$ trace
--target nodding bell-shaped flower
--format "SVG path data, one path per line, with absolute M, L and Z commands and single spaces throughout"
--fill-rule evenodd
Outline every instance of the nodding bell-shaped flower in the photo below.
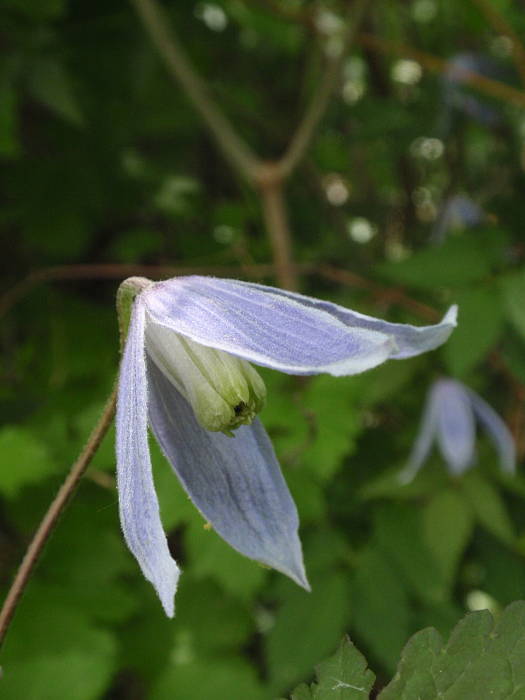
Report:
M 149 427 L 193 503 L 221 537 L 239 552 L 284 573 L 308 590 L 299 537 L 297 511 L 282 475 L 270 441 L 256 415 L 264 404 L 266 391 L 262 380 L 250 363 L 298 375 L 329 373 L 336 376 L 356 374 L 390 359 L 404 359 L 435 348 L 445 342 L 456 324 L 456 310 L 453 306 L 439 324 L 425 327 L 388 323 L 324 301 L 257 284 L 192 275 L 155 283 L 142 278 L 129 278 L 119 288 L 118 302 L 123 348 L 119 379 L 116 427 L 117 471 L 121 525 L 127 543 L 147 579 L 153 584 L 167 614 L 172 617 L 179 570 L 169 551 L 161 521 L 152 475 L 147 432 Z
M 460 475 L 473 465 L 475 458 L 476 420 L 481 424 L 496 448 L 502 472 L 514 473 L 516 457 L 514 440 L 507 426 L 489 405 L 477 394 L 460 382 L 452 379 L 438 379 L 432 386 L 428 394 L 419 432 L 406 467 L 400 474 L 400 480 L 404 483 L 410 482 L 430 454 L 434 441 L 436 441 L 450 473 L 454 475 Z

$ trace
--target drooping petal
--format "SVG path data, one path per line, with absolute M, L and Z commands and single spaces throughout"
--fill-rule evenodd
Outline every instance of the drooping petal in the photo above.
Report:
M 487 402 L 474 392 L 467 388 L 473 409 L 478 419 L 482 424 L 489 435 L 498 453 L 501 469 L 509 473 L 515 473 L 516 467 L 516 449 L 513 437 L 507 426 L 500 417 Z
M 183 277 L 156 284 L 142 295 L 148 311 L 148 322 L 163 325 L 204 345 L 222 350 L 257 364 L 293 374 L 312 374 L 327 372 L 337 376 L 358 373 L 382 363 L 395 352 L 395 341 L 385 333 L 360 327 L 350 327 L 334 315 L 325 310 L 281 294 L 270 288 L 260 288 L 231 281 L 200 277 Z
M 438 380 L 433 387 L 434 399 L 438 407 L 437 437 L 443 456 L 453 473 L 458 475 L 464 472 L 471 464 L 474 458 L 475 432 L 475 423 L 470 398 L 465 389 L 459 382 L 448 380 Z
M 204 430 L 197 422 L 190 406 L 150 359 L 148 365 L 150 426 L 163 451 L 195 505 L 223 538 L 242 554 L 266 564 L 288 575 L 300 585 L 308 589 L 303 565 L 301 547 L 297 532 L 298 518 L 295 506 L 282 475 L 270 441 L 259 421 L 237 429 L 233 438 L 217 433 Z
M 412 480 L 423 464 L 431 452 L 432 444 L 436 436 L 438 424 L 438 418 L 439 406 L 436 400 L 435 392 L 430 390 L 427 397 L 418 434 L 406 466 L 399 475 L 400 482 L 406 484 Z
M 154 320 L 205 345 L 216 347 L 264 366 L 295 374 L 311 374 L 327 372 L 337 376 L 357 373 L 375 366 L 389 358 L 402 359 L 436 348 L 446 341 L 456 324 L 456 307 L 452 307 L 439 324 L 422 327 L 387 322 L 352 311 L 332 303 L 258 284 L 207 277 L 189 276 L 157 283 L 144 294 L 147 309 Z
M 145 310 L 139 296 L 135 301 L 120 369 L 116 425 L 117 472 L 120 516 L 123 533 L 128 546 L 136 558 L 146 578 L 154 585 L 167 615 L 172 617 L 174 613 L 174 596 L 180 571 L 170 554 L 160 518 L 158 502 L 153 482 L 147 434 L 147 422 L 148 418 L 146 364 L 144 344 Z

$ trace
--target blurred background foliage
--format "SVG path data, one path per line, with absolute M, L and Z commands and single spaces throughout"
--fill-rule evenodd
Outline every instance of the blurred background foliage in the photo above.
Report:
M 431 624 L 446 636 L 465 611 L 488 607 L 494 613 L 525 594 L 525 478 L 501 476 L 492 448 L 480 439 L 477 466 L 461 478 L 450 477 L 437 453 L 409 486 L 397 480 L 415 438 L 426 391 L 438 374 L 454 376 L 478 391 L 508 421 L 522 458 L 525 373 L 525 278 L 522 193 L 525 183 L 525 53 L 517 38 L 525 35 L 525 16 L 519 0 L 429 0 L 382 0 L 368 3 L 339 72 L 331 102 L 305 154 L 285 187 L 294 263 L 300 264 L 299 289 L 396 322 L 429 323 L 454 301 L 460 305 L 460 324 L 447 346 L 420 358 L 386 365 L 358 377 L 297 379 L 263 370 L 270 397 L 261 417 L 272 437 L 300 513 L 306 565 L 313 590 L 309 595 L 284 577 L 241 557 L 205 527 L 158 451 L 154 454 L 156 481 L 171 549 L 183 568 L 175 621 L 166 619 L 150 585 L 144 581 L 120 535 L 114 477 L 113 435 L 108 435 L 49 544 L 17 612 L 1 658 L 3 700 L 121 700 L 266 700 L 287 695 L 348 633 L 378 675 L 378 689 L 390 679 L 409 635 Z M 189 270 L 280 284 L 258 191 L 229 166 L 181 87 L 173 81 L 131 5 L 115 0 L 4 0 L 1 11 L 0 120 L 2 271 L 0 482 L 0 586 L 5 593 L 34 529 L 98 417 L 115 377 L 119 355 L 113 297 L 119 280 L 141 271 L 156 279 Z M 325 75 L 325 62 L 338 52 L 345 24 L 354 22 L 357 5 L 339 0 L 227 0 L 175 2 L 164 2 L 166 14 L 212 96 L 253 150 L 265 159 L 279 158 Z

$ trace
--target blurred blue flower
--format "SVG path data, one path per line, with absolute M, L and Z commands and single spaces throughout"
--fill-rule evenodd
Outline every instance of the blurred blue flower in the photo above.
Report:
M 444 343 L 456 324 L 456 307 L 452 307 L 439 325 L 423 327 L 389 323 L 320 300 L 252 283 L 193 276 L 154 283 L 139 277 L 124 281 L 118 295 L 128 293 L 129 326 L 120 369 L 116 425 L 116 444 L 120 518 L 125 539 L 147 579 L 153 584 L 169 617 L 174 613 L 173 600 L 180 571 L 169 551 L 161 520 L 152 475 L 147 432 L 148 425 L 195 506 L 217 531 L 237 551 L 285 573 L 302 586 L 308 589 L 298 532 L 298 516 L 269 439 L 256 415 L 265 401 L 264 383 L 249 362 L 299 376 L 326 373 L 337 376 L 357 374 L 390 359 L 403 359 L 432 349 Z
M 489 56 L 470 52 L 461 52 L 454 55 L 447 61 L 446 68 L 443 74 L 443 99 L 448 108 L 447 121 L 447 132 L 450 125 L 450 110 L 457 110 L 484 125 L 489 127 L 497 125 L 501 120 L 500 113 L 485 100 L 470 92 L 466 83 L 470 73 L 478 74 L 491 79 L 499 81 L 506 77 L 500 65 Z
M 494 445 L 498 454 L 500 466 L 503 472 L 514 473 L 516 457 L 514 440 L 507 426 L 489 405 L 478 395 L 459 381 L 448 379 L 440 379 L 433 384 L 428 394 L 419 432 L 406 467 L 401 473 L 400 480 L 405 483 L 411 481 L 431 452 L 432 445 L 436 441 L 450 473 L 454 475 L 460 475 L 473 465 L 475 457 L 475 425 L 476 419 L 482 426 Z
M 434 243 L 442 243 L 449 231 L 461 229 L 472 228 L 481 224 L 487 220 L 487 215 L 479 205 L 467 196 L 462 194 L 458 194 L 447 198 L 441 207 L 430 237 Z

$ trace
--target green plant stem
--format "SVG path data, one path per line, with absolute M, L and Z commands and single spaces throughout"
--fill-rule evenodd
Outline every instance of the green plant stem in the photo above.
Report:
M 115 413 L 116 401 L 116 387 L 107 401 L 102 414 L 79 457 L 74 463 L 70 471 L 44 516 L 28 548 L 12 584 L 0 612 L 0 648 L 3 643 L 17 606 L 33 572 L 42 551 L 54 529 L 60 516 L 70 499 L 80 479 L 89 465 L 109 428 Z
M 371 50 L 389 55 L 395 54 L 411 58 L 419 63 L 427 70 L 442 74 L 446 73 L 451 68 L 448 60 L 395 41 L 367 33 L 360 33 L 357 37 L 357 43 Z M 525 106 L 525 92 L 512 86 L 497 81 L 472 71 L 461 70 L 461 78 L 464 83 L 484 94 L 521 107 Z

